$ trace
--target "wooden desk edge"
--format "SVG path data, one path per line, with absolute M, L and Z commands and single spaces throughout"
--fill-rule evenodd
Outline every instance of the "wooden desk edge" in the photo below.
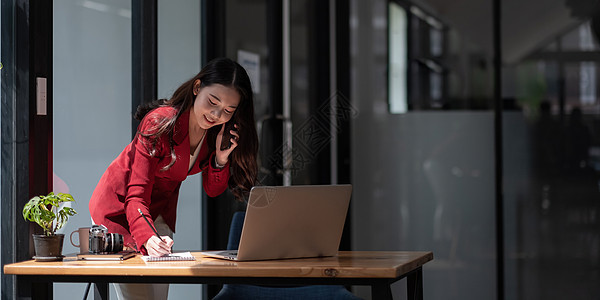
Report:
M 387 255 L 407 255 L 416 256 L 411 262 L 395 268 L 395 270 L 391 267 L 385 268 L 388 275 L 383 277 L 393 278 L 395 273 L 395 278 L 401 277 L 421 267 L 425 264 L 433 259 L 433 252 L 399 251 L 340 251 L 338 257 L 342 258 L 355 255 L 371 256 L 376 258 L 383 257 Z M 44 268 L 44 265 L 50 268 L 64 267 L 61 262 L 53 262 L 51 263 L 43 262 L 39 264 L 32 260 L 4 265 L 4 274 L 11 275 L 78 275 L 76 274 L 57 274 L 50 270 L 46 272 L 36 272 L 31 270 L 38 270 L 39 267 Z M 85 276 L 112 276 L 109 274 L 91 273 Z M 354 277 L 343 273 L 347 272 L 340 272 L 339 277 Z M 205 276 L 220 276 L 212 272 L 207 272 Z M 354 273 L 351 268 L 346 268 L 350 273 Z M 93 266 L 99 266 L 98 262 L 94 262 Z M 141 260 L 139 256 L 131 259 Z M 303 275 L 307 277 L 313 277 L 307 274 Z M 201 256 L 200 254 L 195 252 L 196 256 Z M 151 274 L 139 274 L 142 276 Z M 120 262 L 109 262 L 114 264 Z M 359 274 L 355 277 L 362 277 Z M 334 267 L 328 269 L 336 269 Z M 289 277 L 285 275 L 282 277 Z M 145 266 L 145 264 L 140 265 Z

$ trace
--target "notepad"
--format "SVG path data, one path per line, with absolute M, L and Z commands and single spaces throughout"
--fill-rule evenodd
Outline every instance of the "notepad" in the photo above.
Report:
M 152 256 L 142 256 L 142 259 L 146 262 L 150 262 L 171 261 L 196 261 L 195 257 L 190 253 L 192 252 L 183 252 L 179 253 L 172 253 L 168 255 L 158 257 Z

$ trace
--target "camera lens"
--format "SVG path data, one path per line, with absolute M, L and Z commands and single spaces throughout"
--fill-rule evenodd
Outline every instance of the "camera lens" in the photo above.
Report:
M 105 251 L 110 253 L 114 253 L 119 252 L 123 250 L 123 237 L 121 234 L 115 233 L 108 233 L 106 236 L 106 247 Z

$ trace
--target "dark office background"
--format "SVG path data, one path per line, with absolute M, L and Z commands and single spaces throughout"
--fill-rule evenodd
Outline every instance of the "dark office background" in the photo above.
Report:
M 596 1 L 554 0 L 413 0 L 332 0 L 176 1 L 195 8 L 199 20 L 194 30 L 170 32 L 160 25 L 176 23 L 177 18 L 163 19 L 171 1 L 55 0 L 51 1 L 2 0 L 1 5 L 1 159 L 1 265 L 31 258 L 30 233 L 35 228 L 19 217 L 24 202 L 33 195 L 48 192 L 55 184 L 52 173 L 83 161 L 68 162 L 57 151 L 57 141 L 66 142 L 65 131 L 72 129 L 55 119 L 61 104 L 82 102 L 84 97 L 51 90 L 66 80 L 58 75 L 73 61 L 56 61 L 65 50 L 52 44 L 66 35 L 56 30 L 78 30 L 66 41 L 85 50 L 80 65 L 95 58 L 84 55 L 99 50 L 88 43 L 102 41 L 102 52 L 116 51 L 118 61 L 94 61 L 99 76 L 92 82 L 93 94 L 109 100 L 99 110 L 128 129 L 112 149 L 94 148 L 94 156 L 114 157 L 131 136 L 131 108 L 168 91 L 161 76 L 169 66 L 174 73 L 188 66 L 195 69 L 212 57 L 225 55 L 235 59 L 239 49 L 259 54 L 261 66 L 260 92 L 256 96 L 257 117 L 261 130 L 261 180 L 270 184 L 308 184 L 353 183 L 354 191 L 342 248 L 357 250 L 433 250 L 435 260 L 424 267 L 425 299 L 600 299 L 600 228 L 599 224 L 600 115 L 598 63 L 599 59 L 600 9 Z M 196 205 L 184 223 L 191 224 L 193 215 L 202 215 L 203 235 L 185 236 L 203 248 L 222 248 L 232 211 L 243 209 L 227 195 L 214 200 L 193 192 L 187 201 Z M 81 224 L 68 224 L 69 231 L 86 222 L 87 202 L 96 179 L 106 166 L 100 163 L 83 176 L 60 174 L 76 197 Z M 35 114 L 35 77 L 48 77 L 49 108 L 47 117 Z M 165 36 L 196 39 L 181 52 L 162 52 Z M 3 299 L 13 299 L 14 278 L 2 274 L 0 290 Z M 85 21 L 110 18 L 119 16 L 109 27 L 94 28 Z M 85 285 L 56 286 L 53 294 L 83 290 Z M 94 119 L 98 114 L 86 110 L 89 130 L 102 130 Z M 102 64 L 120 63 L 120 72 L 101 74 Z M 394 285 L 394 296 L 404 295 L 404 281 Z M 354 293 L 368 299 L 368 288 L 355 287 Z M 193 50 L 197 61 L 176 59 Z M 65 22 L 64 9 L 73 9 L 71 23 Z M 71 177 L 92 177 L 84 186 Z M 109 85 L 109 81 L 125 87 L 126 93 Z M 204 289 L 207 296 L 219 287 Z M 90 39 L 78 40 L 77 33 Z

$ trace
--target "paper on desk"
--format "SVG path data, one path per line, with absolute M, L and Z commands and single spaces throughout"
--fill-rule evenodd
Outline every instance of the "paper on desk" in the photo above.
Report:
M 142 256 L 142 258 L 145 262 L 149 262 L 170 261 L 196 261 L 195 257 L 190 253 L 192 252 L 182 252 L 178 253 L 173 253 L 163 256 L 158 257 L 152 256 Z

